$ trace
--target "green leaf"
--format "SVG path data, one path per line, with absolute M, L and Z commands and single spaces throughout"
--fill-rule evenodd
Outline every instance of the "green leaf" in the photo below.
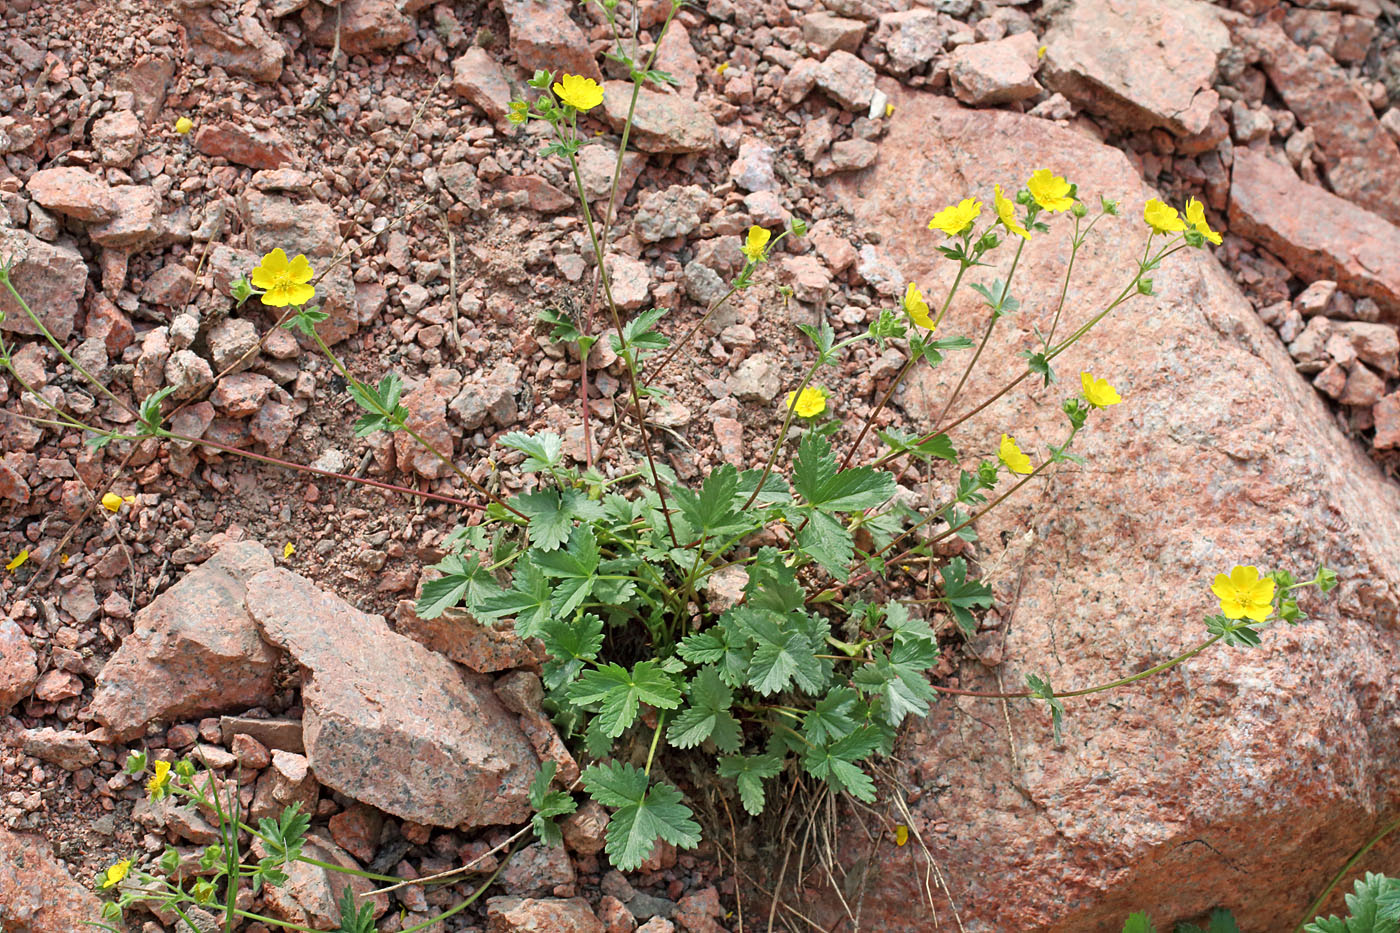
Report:
M 650 785 L 647 774 L 629 763 L 609 762 L 588 767 L 583 773 L 583 782 L 593 799 L 604 806 L 616 808 L 606 830 L 606 850 L 614 866 L 623 871 L 634 871 L 649 856 L 658 837 L 681 848 L 693 848 L 700 841 L 700 829 L 678 790 L 666 783 Z
M 748 609 L 742 615 L 744 623 L 757 645 L 749 667 L 748 683 L 766 696 L 788 688 L 793 683 L 808 694 L 815 694 L 825 686 L 827 677 L 820 661 L 815 656 L 820 648 L 807 632 L 775 613 Z
M 1246 619 L 1232 620 L 1218 614 L 1206 618 L 1206 628 L 1213 635 L 1221 635 L 1223 644 L 1233 647 L 1258 647 L 1261 643 L 1261 637 L 1255 629 L 1264 624 L 1251 622 Z
M 907 715 L 926 716 L 930 704 L 936 697 L 924 674 L 935 662 L 939 653 L 936 642 L 920 639 L 907 639 L 894 645 L 889 656 L 878 656 L 858 669 L 853 678 L 858 688 L 866 693 L 877 695 L 883 700 L 886 720 L 890 726 L 897 727 Z
M 414 612 L 422 619 L 435 619 L 446 610 L 464 602 L 470 607 L 474 607 L 501 593 L 501 589 L 476 556 L 465 557 L 455 554 L 451 554 L 433 568 L 444 574 L 441 578 L 424 583 Z
M 517 468 L 522 472 L 536 472 L 547 471 L 559 465 L 562 457 L 562 437 L 551 432 L 544 432 L 534 435 L 517 431 L 508 433 L 500 438 L 500 442 L 503 446 L 523 452 L 528 456 Z
M 293 803 L 283 809 L 278 819 L 264 817 L 259 822 L 259 831 L 263 838 L 266 855 L 259 860 L 258 871 L 270 884 L 278 885 L 287 878 L 280 870 L 300 857 L 310 822 L 309 814 L 301 812 L 300 803 Z
M 678 715 L 667 730 L 667 740 L 677 748 L 693 748 L 710 738 L 723 752 L 732 753 L 737 752 L 742 736 L 740 724 L 729 711 L 733 701 L 732 691 L 721 679 L 714 667 L 704 667 L 689 686 L 689 706 Z
M 804 716 L 801 731 L 810 742 L 821 745 L 832 743 L 852 733 L 859 723 L 853 714 L 859 697 L 855 690 L 848 687 L 838 687 L 817 701 Z
M 555 690 L 575 679 L 588 662 L 595 659 L 603 644 L 603 623 L 599 617 L 591 613 L 585 613 L 576 621 L 571 623 L 564 618 L 550 617 L 544 622 L 539 632 L 550 658 L 543 666 L 543 682 L 548 689 Z
M 1239 928 L 1230 912 L 1223 909 L 1216 909 L 1210 914 L 1207 928 L 1203 930 L 1194 924 L 1178 924 L 1174 933 L 1240 933 Z
M 557 581 L 551 597 L 552 613 L 565 617 L 573 612 L 589 594 L 595 581 L 600 558 L 596 540 L 590 527 L 584 523 L 575 527 L 571 533 L 566 548 L 546 552 L 531 550 L 530 559 L 548 577 Z
M 712 472 L 705 480 L 699 493 L 680 486 L 673 487 L 671 493 L 681 514 L 692 527 L 696 535 L 711 536 L 730 536 L 757 524 L 751 519 L 746 518 L 737 511 L 736 495 L 738 490 L 739 474 L 735 467 L 725 464 Z
M 531 543 L 542 551 L 554 550 L 567 541 L 575 520 L 600 520 L 605 516 L 601 505 L 589 499 L 581 489 L 543 489 L 516 496 L 511 501 L 511 505 L 526 515 L 529 521 L 528 529 Z
M 336 933 L 375 933 L 376 929 L 374 918 L 374 904 L 370 902 L 364 904 L 357 911 L 354 892 L 350 885 L 345 885 L 338 905 L 340 922 Z
M 1148 916 L 1145 912 L 1138 912 L 1129 916 L 1125 922 L 1123 928 L 1122 933 L 1156 933 L 1155 927 Z
M 669 310 L 665 308 L 652 308 L 639 314 L 622 326 L 622 335 L 625 339 L 627 349 L 637 353 L 636 359 L 641 360 L 647 353 L 665 349 L 670 343 L 670 339 L 653 328 Z M 617 333 L 612 333 L 609 338 L 612 348 L 619 356 L 626 356 L 623 344 L 619 339 Z
M 939 434 L 921 441 L 919 435 L 892 428 L 876 432 L 879 437 L 891 448 L 892 453 L 906 453 L 922 461 L 926 462 L 935 457 L 954 463 L 958 462 L 957 452 L 947 434 Z
M 545 624 L 552 616 L 552 588 L 543 572 L 532 562 L 527 560 L 520 563 L 514 575 L 511 588 L 483 599 L 476 605 L 475 612 L 478 619 L 487 621 L 508 616 L 515 616 L 515 632 L 523 638 L 533 637 L 540 634 Z
M 1354 893 L 1346 895 L 1345 900 L 1349 913 L 1347 918 L 1339 918 L 1334 915 L 1327 918 L 1319 917 L 1304 927 L 1305 933 L 1396 933 L 1400 928 L 1400 880 L 1368 872 L 1363 879 L 1357 879 L 1354 884 Z
M 843 582 L 849 578 L 851 565 L 854 555 L 854 545 L 852 535 L 837 518 L 826 512 L 810 509 L 790 510 L 790 522 L 796 521 L 801 530 L 797 536 L 798 548 L 837 579 Z
M 612 662 L 582 674 L 577 682 L 569 688 L 569 700 L 581 705 L 600 704 L 599 716 L 604 733 L 613 739 L 620 736 L 636 719 L 641 701 L 659 709 L 673 709 L 680 705 L 680 692 L 671 677 L 665 673 L 658 661 L 641 661 L 630 671 Z
M 300 331 L 305 337 L 312 337 L 316 336 L 315 325 L 329 318 L 329 313 L 320 310 L 318 306 L 302 307 L 291 317 L 281 325 L 284 329 Z
M 939 571 L 943 581 L 944 599 L 958 624 L 967 635 L 975 634 L 977 623 L 970 609 L 975 608 L 990 608 L 993 604 L 991 588 L 975 580 L 967 580 L 967 565 L 962 557 L 954 557 Z
M 799 444 L 798 452 L 793 469 L 793 488 L 810 506 L 823 511 L 856 511 L 880 505 L 894 495 L 895 482 L 892 474 L 867 467 L 850 468 L 839 472 L 828 439 L 808 432 Z
M 725 757 L 718 760 L 718 774 L 723 778 L 735 780 L 739 791 L 741 801 L 746 811 L 753 816 L 758 816 L 763 812 L 765 805 L 764 780 L 778 774 L 782 766 L 782 761 L 777 755 L 766 755 Z
M 677 650 L 681 657 L 695 664 L 709 664 L 718 665 L 718 676 L 727 686 L 736 687 L 744 683 L 752 657 L 752 649 L 747 636 L 732 628 L 726 621 L 726 617 L 732 619 L 732 614 L 725 614 L 719 622 L 704 631 L 686 636 L 679 644 Z
M 883 740 L 879 730 L 866 726 L 829 745 L 810 745 L 803 756 L 803 767 L 813 776 L 825 781 L 837 791 L 846 791 L 864 802 L 873 803 L 875 799 L 874 782 L 857 763 L 870 755 L 880 747 Z
M 1046 700 L 1051 710 L 1053 736 L 1056 744 L 1062 744 L 1062 721 L 1064 713 L 1063 703 L 1056 697 L 1050 682 L 1035 675 L 1026 675 L 1026 682 L 1032 694 L 1037 697 Z
M 142 403 L 139 410 L 139 418 L 147 433 L 157 436 L 163 435 L 163 416 L 161 410 L 162 401 L 176 390 L 174 386 L 167 386 L 147 397 Z
M 353 379 L 347 383 L 347 390 L 356 404 L 367 412 L 356 424 L 355 433 L 356 437 L 367 437 L 382 430 L 392 432 L 402 427 L 409 414 L 406 408 L 399 404 L 403 386 L 401 377 L 391 372 L 382 378 L 377 388 Z
M 531 820 L 532 826 L 537 836 L 545 845 L 556 846 L 562 843 L 562 833 L 555 822 L 555 818 L 575 812 L 577 805 L 573 797 L 564 791 L 551 789 L 551 783 L 557 770 L 557 763 L 551 761 L 543 763 L 529 787 L 529 799 L 532 808 L 536 811 Z

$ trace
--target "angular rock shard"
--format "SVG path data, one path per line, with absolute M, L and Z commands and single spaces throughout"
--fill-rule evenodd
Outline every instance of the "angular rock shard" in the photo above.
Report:
M 1211 6 L 1197 0 L 1077 0 L 1058 4 L 1044 39 L 1047 51 L 1041 72 L 1042 83 L 1088 110 L 1105 115 L 1127 129 L 1144 130 L 1162 126 L 1181 137 L 1206 131 L 1220 96 L 1211 88 L 1219 55 L 1231 45 L 1229 31 Z
M 269 704 L 274 695 L 273 677 L 279 653 L 263 642 L 244 606 L 245 584 L 250 577 L 273 566 L 272 558 L 265 548 L 253 541 L 230 543 L 136 614 L 133 631 L 99 673 L 90 711 L 117 742 L 141 737 L 149 724 L 236 711 Z
M 268 640 L 284 648 L 305 672 L 302 694 L 305 709 L 303 727 L 306 752 L 317 780 L 327 787 L 404 819 L 429 825 L 468 828 L 519 821 L 529 814 L 527 787 L 539 765 L 515 718 L 497 701 L 486 678 L 469 674 L 413 640 L 392 632 L 382 617 L 364 613 L 292 572 L 279 568 L 258 575 L 249 582 L 247 607 Z
M 1236 151 L 1231 183 L 1230 230 L 1263 246 L 1281 258 L 1290 270 L 1305 280 L 1325 279 L 1335 281 L 1350 293 L 1373 297 L 1393 323 L 1400 320 L 1400 228 L 1344 199 L 1300 179 L 1291 168 L 1273 160 L 1265 154 L 1242 148 Z
M 1039 493 L 1012 497 L 978 523 L 987 565 L 1015 567 L 995 585 L 1006 652 L 997 677 L 970 660 L 959 671 L 962 688 L 997 691 L 1038 673 L 1060 690 L 1092 686 L 1152 666 L 1205 640 L 1204 616 L 1218 610 L 1209 588 L 1213 574 L 1243 562 L 1310 573 L 1320 563 L 1337 569 L 1344 583 L 1325 600 L 1304 597 L 1311 622 L 1269 628 L 1257 650 L 1212 648 L 1173 671 L 1120 690 L 1066 702 L 1065 741 L 1055 745 L 1044 704 L 1010 706 L 1010 727 L 997 700 L 946 699 L 908 729 L 898 749 L 903 779 L 923 792 L 912 808 L 924 842 L 937 856 L 968 933 L 1118 930 L 1128 914 L 1149 904 L 1160 928 L 1228 903 L 1243 930 L 1290 929 L 1312 896 L 1400 803 L 1400 678 L 1394 663 L 1400 640 L 1400 493 L 1339 429 L 1321 401 L 1209 251 L 1173 255 L 1154 276 L 1157 295 L 1125 304 L 1055 362 L 1062 381 L 1049 392 L 1012 392 L 953 433 L 958 450 L 982 450 L 1007 430 L 1039 461 L 1066 433 L 1059 400 L 1075 392 L 1083 368 L 1112 381 L 1125 401 L 1093 417 L 1074 445 L 1088 467 L 1056 472 Z M 1146 236 L 1140 212 L 1151 192 L 1121 152 L 1045 121 L 1005 112 L 964 110 L 946 99 L 889 87 L 895 110 L 878 164 L 863 177 L 834 181 L 828 189 L 859 225 L 882 231 L 882 248 L 928 293 L 943 294 L 955 272 L 924 225 L 936 210 L 970 194 L 986 198 L 993 183 L 1017 185 L 1040 166 L 1066 173 L 1092 208 L 1100 195 L 1122 199 L 1124 211 L 1076 262 L 1072 328 L 1109 302 L 1132 276 Z M 1056 305 L 1040 284 L 1060 280 L 1069 254 L 1069 225 L 1061 214 L 1025 245 L 1014 286 L 1024 304 L 1016 316 L 1002 319 L 954 414 L 966 412 L 1025 369 L 1020 350 L 1036 345 L 1031 327 L 1047 328 Z M 889 844 L 869 860 L 900 869 L 871 873 L 863 926 L 895 933 L 933 930 L 932 910 L 922 898 L 923 856 Z M 905 409 L 934 417 L 963 368 L 945 365 L 907 386 Z M 960 293 L 940 328 L 948 335 L 981 333 L 988 315 L 975 296 Z M 1004 275 L 1012 252 L 1003 246 L 981 281 Z M 1035 543 L 1004 554 L 1001 542 L 1020 539 L 1035 529 Z

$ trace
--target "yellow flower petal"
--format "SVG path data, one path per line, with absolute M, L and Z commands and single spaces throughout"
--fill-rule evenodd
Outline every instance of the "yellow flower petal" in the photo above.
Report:
M 4 566 L 7 571 L 12 571 L 20 567 L 28 560 L 30 553 L 29 549 L 26 548 L 22 550 Z
M 765 252 L 772 235 L 770 231 L 754 224 L 749 228 L 745 243 L 741 250 L 749 262 L 759 262 L 764 258 Z
M 101 499 L 101 505 L 111 512 L 117 512 L 120 508 L 123 501 L 121 497 L 111 492 L 107 492 Z
M 582 112 L 591 109 L 603 101 L 604 93 L 602 87 L 590 78 L 576 75 L 565 74 L 552 87 L 555 94 L 566 104 Z
M 290 558 L 296 551 L 296 547 L 290 542 L 286 542 L 282 552 L 284 558 Z
M 1121 402 L 1122 400 L 1115 388 L 1105 380 L 1096 378 L 1085 370 L 1081 375 L 1081 381 L 1084 397 L 1092 407 L 1101 409 Z
M 293 283 L 300 284 L 309 283 L 314 276 L 314 273 L 308 259 L 303 254 L 299 254 L 289 263 L 288 276 Z
M 107 868 L 103 873 L 101 884 L 102 889 L 108 889 L 118 884 L 127 876 L 132 863 L 131 859 L 124 859 Z
M 1061 212 L 1071 209 L 1075 203 L 1075 198 L 1071 196 L 1072 186 L 1064 177 L 1055 175 L 1048 169 L 1040 169 L 1033 172 L 1026 185 L 1032 196 L 1042 209 L 1051 212 Z
M 185 135 L 192 131 L 193 125 L 192 121 L 187 117 L 182 116 L 176 120 L 174 127 L 176 134 Z
M 822 388 L 808 386 L 799 394 L 791 391 L 787 394 L 786 407 L 801 417 L 812 418 L 822 413 L 826 407 L 826 393 Z
M 1002 224 L 1010 232 L 1020 236 L 1025 239 L 1029 239 L 1029 232 L 1018 221 L 1015 214 L 1015 203 L 1004 197 L 999 184 L 994 186 L 994 201 L 995 209 Z
M 975 222 L 981 211 L 982 202 L 973 198 L 967 198 L 938 212 L 928 224 L 930 230 L 940 230 L 950 237 L 959 234 Z
M 1206 219 L 1203 204 L 1193 196 L 1187 202 L 1185 207 L 1186 221 L 1191 226 L 1208 241 L 1215 245 L 1220 245 L 1222 241 L 1221 235 L 1213 230 Z
M 903 307 L 913 323 L 930 330 L 934 329 L 934 323 L 931 317 L 929 308 L 917 284 L 911 281 L 907 286 L 905 295 L 902 301 Z
M 897 824 L 895 834 L 895 841 L 897 846 L 902 847 L 907 844 L 909 836 L 909 830 L 906 824 Z
M 1187 229 L 1187 225 L 1179 216 L 1177 210 L 1155 198 L 1147 201 L 1144 207 L 1144 220 L 1157 234 L 1164 234 L 1183 231 Z
M 1019 447 L 1010 435 L 1002 433 L 998 454 L 999 459 L 1012 472 L 1023 475 L 1030 474 L 1033 470 L 1029 457 L 1021 451 Z

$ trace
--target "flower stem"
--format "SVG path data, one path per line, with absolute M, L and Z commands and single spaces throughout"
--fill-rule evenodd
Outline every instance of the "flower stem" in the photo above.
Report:
M 821 363 L 820 356 L 808 369 L 798 388 L 793 392 L 791 404 L 786 405 L 785 417 L 781 430 L 758 481 L 753 491 L 742 507 L 740 511 L 747 511 L 760 494 L 773 467 L 790 429 L 798 398 L 807 387 Z
M 1386 837 L 1400 828 L 1400 816 L 1385 825 L 1355 853 L 1348 860 L 1306 910 L 1295 929 L 1295 933 L 1300 933 L 1304 928 L 1320 911 L 1335 888 L 1366 854 Z

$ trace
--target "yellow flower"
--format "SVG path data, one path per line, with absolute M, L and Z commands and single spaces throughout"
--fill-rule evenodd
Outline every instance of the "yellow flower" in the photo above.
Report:
M 902 303 L 904 309 L 912 321 L 919 326 L 932 330 L 935 326 L 930 314 L 930 310 L 918 286 L 913 282 L 909 282 Z
M 1261 622 L 1266 621 L 1271 612 L 1275 586 L 1274 580 L 1266 577 L 1262 578 L 1256 566 L 1236 565 L 1229 574 L 1217 574 L 1211 589 L 1220 601 L 1221 611 L 1227 619 L 1235 620 L 1245 617 Z
M 1188 199 L 1185 209 L 1187 223 L 1191 224 L 1197 232 L 1203 236 L 1206 240 L 1216 245 L 1220 245 L 1222 241 L 1221 235 L 1210 228 L 1205 216 L 1203 204 L 1193 197 Z
M 1114 387 L 1104 379 L 1096 378 L 1085 370 L 1081 375 L 1081 382 L 1084 395 L 1089 404 L 1096 408 L 1100 409 L 1120 403 L 1122 399 Z
M 187 117 L 182 116 L 177 119 L 174 126 L 175 132 L 181 135 L 186 135 L 191 132 L 194 123 Z
M 806 387 L 800 393 L 792 392 L 787 393 L 786 407 L 794 411 L 798 415 L 805 418 L 812 418 L 822 413 L 826 407 L 826 394 L 824 390 L 816 387 Z
M 105 890 L 115 886 L 125 878 L 129 871 L 132 863 L 131 859 L 122 859 L 109 867 L 102 873 L 101 888 Z
M 942 230 L 947 235 L 952 236 L 960 233 L 975 221 L 980 214 L 982 203 L 974 198 L 966 198 L 956 205 L 950 206 L 938 212 L 928 224 L 930 230 Z
M 5 565 L 6 571 L 12 571 L 23 565 L 28 559 L 30 554 L 29 549 L 25 548 L 20 551 L 16 556 Z
M 1029 239 L 1029 233 L 1016 219 L 1014 202 L 1004 197 L 999 184 L 994 186 L 994 202 L 996 211 L 1001 222 L 1009 232 L 1019 235 L 1025 239 Z
M 260 264 L 250 275 L 252 286 L 264 290 L 261 299 L 263 304 L 274 307 L 299 306 L 311 300 L 315 293 L 314 287 L 308 284 L 314 276 L 311 266 L 303 254 L 299 254 L 289 262 L 284 251 L 279 247 L 262 257 Z
M 170 762 L 157 759 L 153 763 L 154 773 L 146 785 L 149 797 L 153 801 L 162 799 L 168 792 L 168 787 L 171 777 L 171 766 Z
M 296 551 L 296 547 L 290 542 L 284 543 L 283 554 L 284 558 L 290 558 Z
M 1155 232 L 1161 234 L 1185 231 L 1188 225 L 1179 217 L 1177 210 L 1157 199 L 1151 199 L 1146 202 L 1144 209 L 1144 219 Z
M 771 238 L 771 232 L 765 228 L 755 225 L 749 228 L 745 243 L 741 250 L 750 262 L 760 262 L 764 257 L 767 246 Z
M 1049 169 L 1039 169 L 1027 180 L 1027 187 L 1032 196 L 1042 209 L 1052 212 L 1060 212 L 1072 209 L 1076 200 L 1070 194 L 1072 186 L 1064 177 L 1053 175 Z
M 114 493 L 108 492 L 101 498 L 101 505 L 108 510 L 112 512 L 117 512 L 120 508 L 122 504 L 122 498 Z
M 560 81 L 553 84 L 553 91 L 565 103 L 582 112 L 595 107 L 603 101 L 603 89 L 599 84 L 590 78 L 575 75 L 563 74 Z
M 1030 458 L 1022 452 L 1014 440 L 1010 435 L 1003 434 L 1001 438 L 998 456 L 1002 463 L 1006 465 L 1012 472 L 1025 475 L 1032 472 L 1032 468 Z

